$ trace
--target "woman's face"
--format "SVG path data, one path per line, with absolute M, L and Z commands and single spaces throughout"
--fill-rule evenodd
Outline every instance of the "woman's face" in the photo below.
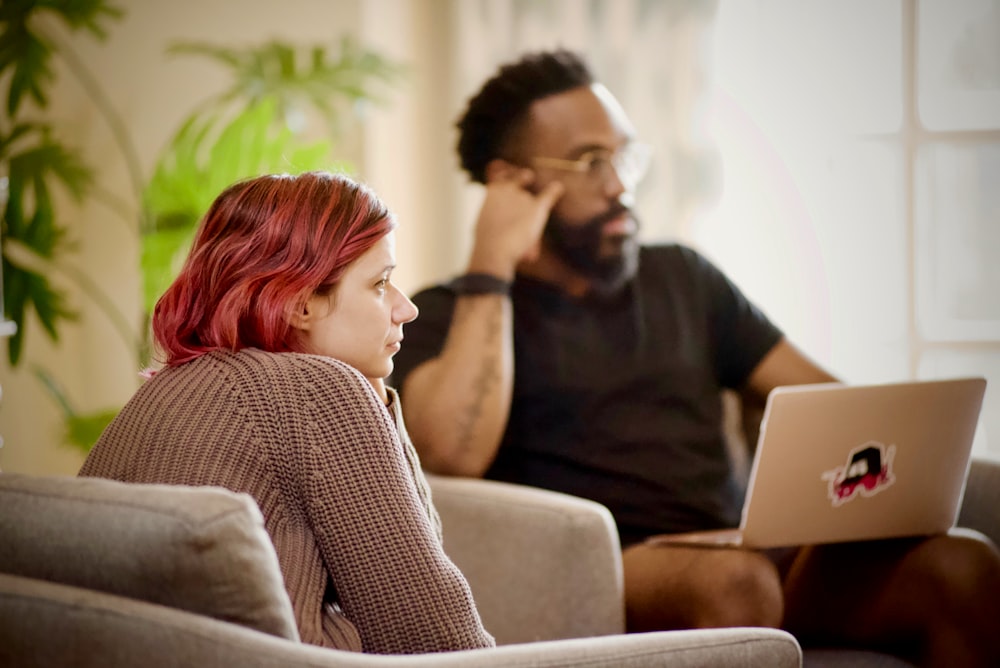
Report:
M 332 357 L 355 367 L 378 387 L 393 370 L 392 358 L 399 349 L 403 338 L 402 325 L 415 319 L 418 313 L 416 306 L 389 279 L 395 263 L 395 235 L 390 231 L 348 267 L 331 295 L 312 295 L 306 304 L 298 326 L 304 332 L 305 352 Z

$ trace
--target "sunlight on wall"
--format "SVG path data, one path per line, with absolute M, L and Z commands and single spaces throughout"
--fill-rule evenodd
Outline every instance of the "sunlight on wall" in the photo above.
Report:
M 95 40 L 85 32 L 71 36 L 55 25 L 99 83 L 128 130 L 147 176 L 159 152 L 189 111 L 227 83 L 225 72 L 200 60 L 169 55 L 168 46 L 179 41 L 201 41 L 222 45 L 252 43 L 269 39 L 285 39 L 308 44 L 328 44 L 358 24 L 356 1 L 288 0 L 279 7 L 268 0 L 241 0 L 238 8 L 230 1 L 175 0 L 169 3 L 123 2 L 124 18 L 110 27 L 106 43 Z M 37 318 L 27 322 L 31 332 L 22 363 L 15 369 L 0 360 L 3 401 L 0 410 L 0 433 L 5 441 L 0 451 L 0 469 L 26 473 L 74 474 L 82 464 L 83 453 L 63 444 L 64 421 L 59 407 L 32 372 L 36 365 L 55 372 L 78 411 L 87 412 L 123 405 L 139 386 L 138 367 L 105 316 L 64 275 L 56 277 L 59 286 L 69 291 L 72 308 L 80 313 L 79 320 L 63 329 L 60 342 L 54 345 L 43 335 Z M 118 219 L 97 196 L 70 210 L 71 241 L 79 250 L 71 262 L 88 270 L 124 313 L 139 314 L 138 252 L 134 221 Z M 48 111 L 67 143 L 80 149 L 86 161 L 98 168 L 97 180 L 102 190 L 126 201 L 126 208 L 135 204 L 121 152 L 91 98 L 58 58 L 53 63 L 55 78 Z
M 877 142 L 858 140 L 858 135 L 898 130 L 901 118 L 899 3 L 863 1 L 829 3 L 770 1 L 751 3 L 721 2 L 716 16 L 714 65 L 715 95 L 710 121 L 723 162 L 723 195 L 696 228 L 695 239 L 809 354 L 850 380 L 887 380 L 907 375 L 906 335 L 905 236 L 901 223 L 901 176 L 899 159 Z

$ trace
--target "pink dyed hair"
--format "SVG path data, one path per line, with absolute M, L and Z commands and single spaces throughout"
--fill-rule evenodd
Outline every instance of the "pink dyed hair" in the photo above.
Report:
M 155 305 L 152 322 L 153 335 L 166 366 L 178 365 L 216 349 L 236 351 L 250 346 L 273 352 L 302 352 L 296 332 L 286 321 L 288 308 L 315 293 L 330 294 L 348 266 L 396 226 L 388 210 L 370 189 L 345 176 L 319 171 L 296 175 L 269 175 L 238 182 L 220 193 L 202 220 L 187 259 L 179 275 Z

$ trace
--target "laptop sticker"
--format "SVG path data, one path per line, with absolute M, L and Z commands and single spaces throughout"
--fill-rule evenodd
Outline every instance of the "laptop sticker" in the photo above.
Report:
M 851 450 L 846 465 L 837 467 L 822 474 L 820 478 L 828 482 L 828 495 L 834 507 L 838 507 L 851 500 L 859 494 L 870 497 L 894 484 L 895 477 L 892 471 L 892 463 L 895 452 L 895 445 L 886 446 L 878 442 L 872 441 Z

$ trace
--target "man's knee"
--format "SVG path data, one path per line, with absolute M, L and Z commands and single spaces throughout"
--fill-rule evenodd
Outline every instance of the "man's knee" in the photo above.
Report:
M 1000 642 L 1000 554 L 992 543 L 974 532 L 957 531 L 950 535 L 921 539 L 906 539 L 824 546 L 804 552 L 786 583 L 787 608 L 786 630 L 793 632 L 803 644 L 855 644 L 882 647 L 923 664 L 937 665 L 942 657 L 955 657 L 954 665 L 1000 665 Z
M 702 608 L 702 616 L 697 625 L 714 627 L 729 626 L 760 626 L 779 627 L 782 621 L 783 595 L 780 580 L 772 562 L 762 555 L 752 552 L 736 552 L 740 557 L 723 561 L 715 573 L 710 573 L 704 584 L 705 597 Z
M 960 615 L 964 612 L 978 615 L 977 608 L 983 604 L 996 606 L 997 592 L 1000 585 L 1000 553 L 994 545 L 978 533 L 960 529 L 947 536 L 930 539 L 923 544 L 910 567 L 918 572 L 914 579 L 922 581 L 924 592 L 944 614 Z M 950 603 L 955 607 L 949 611 L 941 605 Z
M 629 631 L 643 631 L 680 628 L 743 626 L 779 626 L 782 620 L 783 606 L 781 585 L 777 570 L 768 558 L 758 553 L 737 550 L 645 548 L 625 553 L 626 606 Z

